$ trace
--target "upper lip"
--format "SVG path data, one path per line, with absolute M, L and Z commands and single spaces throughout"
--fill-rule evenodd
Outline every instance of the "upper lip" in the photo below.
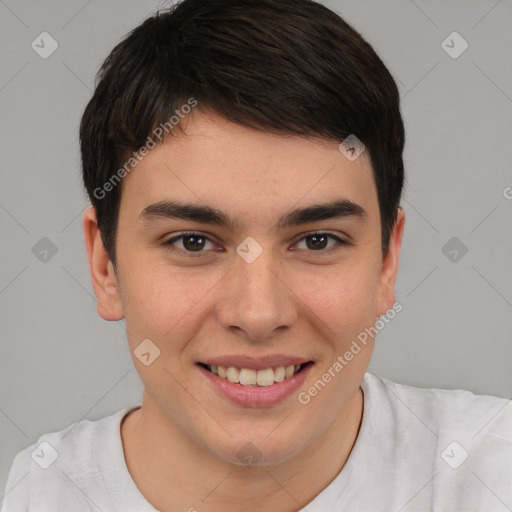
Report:
M 197 362 L 209 365 L 252 369 L 259 370 L 270 368 L 276 368 L 281 366 L 300 365 L 311 361 L 310 359 L 292 356 L 277 354 L 256 357 L 244 355 L 218 356 L 205 359 Z

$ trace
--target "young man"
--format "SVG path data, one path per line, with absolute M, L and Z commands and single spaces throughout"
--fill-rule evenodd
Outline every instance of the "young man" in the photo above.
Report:
M 379 322 L 389 322 L 402 309 L 394 294 L 405 215 L 399 204 L 402 190 L 404 133 L 397 88 L 386 67 L 362 37 L 330 10 L 310 0 L 186 0 L 147 20 L 115 48 L 102 67 L 97 88 L 83 116 L 80 130 L 84 181 L 93 206 L 84 213 L 83 227 L 99 315 L 112 322 L 125 318 L 131 354 L 145 389 L 142 405 L 125 409 L 99 421 L 81 421 L 60 432 L 47 434 L 15 457 L 1 511 L 249 511 L 399 511 L 512 510 L 512 407 L 507 400 L 460 391 L 416 389 L 367 373 Z

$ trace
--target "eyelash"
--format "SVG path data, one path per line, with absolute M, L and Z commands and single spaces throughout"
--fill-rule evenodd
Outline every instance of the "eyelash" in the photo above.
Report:
M 161 243 L 161 245 L 176 253 L 184 254 L 188 257 L 203 257 L 206 251 L 195 252 L 191 251 L 187 251 L 173 247 L 172 246 L 175 242 L 188 236 L 195 236 L 203 238 L 207 241 L 214 243 L 209 237 L 199 232 L 184 232 Z M 337 250 L 344 245 L 351 245 L 350 243 L 341 239 L 332 233 L 319 231 L 321 232 L 313 232 L 306 235 L 299 239 L 296 243 L 297 244 L 309 237 L 317 235 L 326 235 L 330 238 L 338 242 L 338 246 L 316 251 L 310 250 L 307 252 L 313 253 L 328 254 Z

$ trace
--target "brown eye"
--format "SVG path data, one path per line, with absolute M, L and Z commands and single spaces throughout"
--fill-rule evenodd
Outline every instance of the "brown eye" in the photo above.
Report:
M 329 237 L 327 235 L 323 234 L 317 234 L 306 237 L 306 244 L 308 248 L 313 250 L 320 249 L 325 249 L 327 245 Z
M 173 251 L 189 256 L 201 256 L 207 251 L 203 251 L 208 243 L 215 247 L 212 241 L 204 234 L 191 232 L 189 233 L 183 233 L 173 237 L 163 242 L 162 245 L 169 248 Z
M 331 248 L 337 245 L 347 245 L 347 242 L 345 242 L 338 237 L 332 234 L 328 233 L 315 233 L 305 236 L 299 241 L 297 245 L 305 241 L 306 249 L 313 252 L 330 252 Z M 334 244 L 328 245 L 329 239 L 333 240 Z
M 193 234 L 191 235 L 187 235 L 182 238 L 182 243 L 186 250 L 195 251 L 199 251 L 204 248 L 206 238 L 202 236 Z

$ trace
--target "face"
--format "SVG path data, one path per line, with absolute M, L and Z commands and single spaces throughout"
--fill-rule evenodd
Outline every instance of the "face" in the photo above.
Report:
M 169 422 L 178 433 L 203 451 L 225 461 L 241 464 L 241 448 L 257 447 L 261 465 L 285 462 L 319 440 L 344 413 L 366 371 L 374 344 L 371 337 L 348 362 L 344 355 L 362 332 L 395 303 L 394 288 L 403 223 L 402 213 L 393 234 L 387 258 L 382 259 L 377 193 L 367 152 L 350 162 L 334 142 L 262 133 L 197 110 L 186 118 L 186 131 L 153 149 L 123 181 L 116 246 L 117 270 L 115 276 L 110 265 L 103 284 L 95 283 L 101 316 L 110 320 L 125 317 L 133 361 L 145 388 L 143 407 Z M 139 346 L 152 355 L 145 357 L 146 366 L 136 355 Z M 241 379 L 246 385 L 223 379 L 225 370 L 231 380 Z M 201 218 L 199 208 L 212 208 Z M 199 207 L 174 209 L 177 204 Z

